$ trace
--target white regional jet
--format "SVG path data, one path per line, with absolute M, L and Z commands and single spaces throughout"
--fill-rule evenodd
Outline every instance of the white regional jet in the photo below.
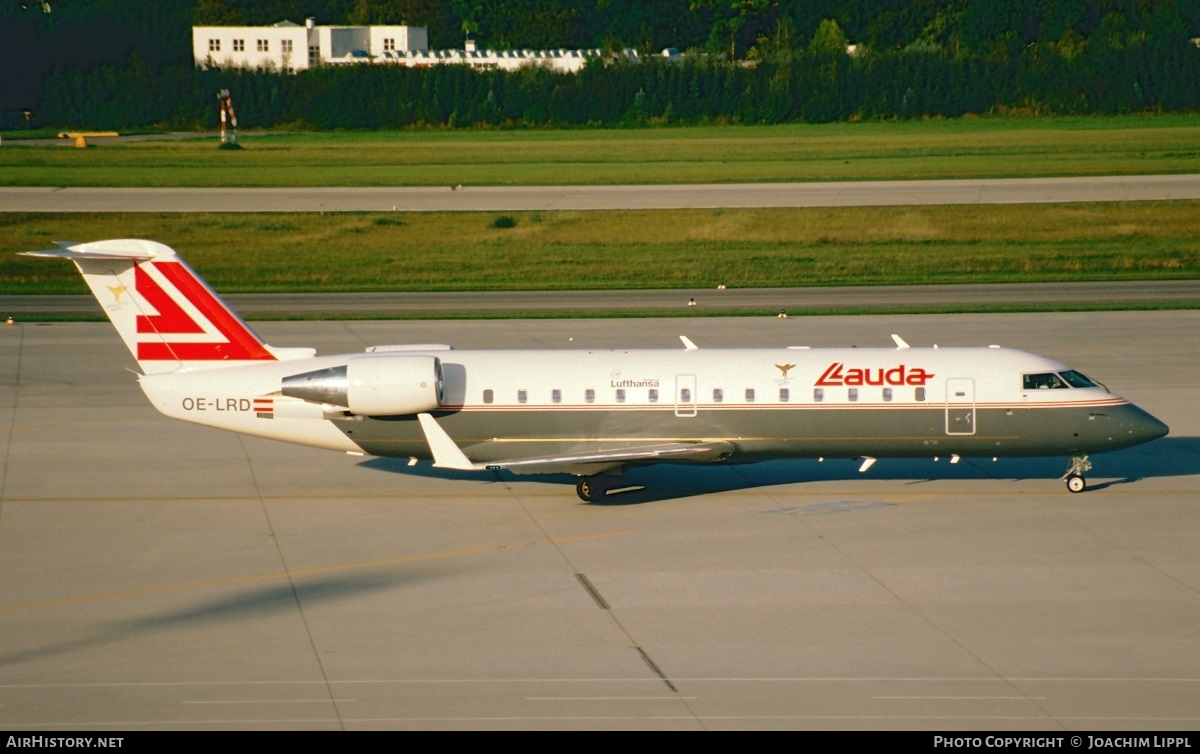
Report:
M 148 240 L 112 240 L 92 243 L 60 243 L 58 249 L 26 253 L 73 260 L 141 368 L 140 385 L 153 405 L 167 416 L 247 434 L 359 454 L 428 459 L 445 469 L 577 474 L 579 497 L 591 502 L 619 485 L 622 469 L 638 464 L 740 462 L 786 457 L 845 457 L 861 459 L 863 472 L 879 457 L 1072 456 L 1064 481 L 1071 492 L 1083 492 L 1089 453 L 1125 448 L 1167 435 L 1167 425 L 1083 375 L 1048 358 L 1005 348 L 911 348 L 896 335 L 894 349 L 697 349 L 688 339 L 676 350 L 592 351 L 461 351 L 442 344 L 375 346 L 360 354 L 316 356 L 314 348 L 272 348 L 255 335 L 171 248 Z

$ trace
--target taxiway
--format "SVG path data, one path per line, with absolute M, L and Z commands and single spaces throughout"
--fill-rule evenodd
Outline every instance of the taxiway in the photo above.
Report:
M 865 475 L 849 460 L 777 462 L 743 467 L 649 467 L 629 474 L 647 489 L 586 506 L 575 498 L 570 478 L 464 474 L 284 445 L 167 420 L 152 411 L 128 370 L 134 364 L 108 324 L 0 325 L 0 725 L 6 731 L 181 729 L 749 729 L 1195 730 L 1200 721 L 1200 557 L 1195 546 L 1200 488 L 1200 311 L 1167 312 L 662 320 L 262 323 L 257 327 L 273 344 L 344 353 L 379 343 L 446 342 L 461 347 L 582 348 L 674 347 L 685 333 L 700 346 L 885 345 L 894 331 L 914 345 L 1010 344 L 1056 358 L 1100 380 L 1170 424 L 1172 435 L 1143 447 L 1096 457 L 1088 493 L 1069 495 L 1058 480 L 1066 459 L 880 462 Z

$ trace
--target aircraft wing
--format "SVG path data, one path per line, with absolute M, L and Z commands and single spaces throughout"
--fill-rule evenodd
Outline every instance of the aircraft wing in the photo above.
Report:
M 724 460 L 734 453 L 734 444 L 724 441 L 688 443 L 670 443 L 619 449 L 523 459 L 487 464 L 486 468 L 503 468 L 518 474 L 547 473 L 569 473 L 581 475 L 594 474 L 629 463 L 638 462 L 714 462 Z
M 720 441 L 659 443 L 643 446 L 480 463 L 469 460 L 430 414 L 422 413 L 418 417 L 434 457 L 434 467 L 464 470 L 487 470 L 506 469 L 518 474 L 550 473 L 593 474 L 634 462 L 715 462 L 725 460 L 735 452 L 736 448 L 732 442 Z

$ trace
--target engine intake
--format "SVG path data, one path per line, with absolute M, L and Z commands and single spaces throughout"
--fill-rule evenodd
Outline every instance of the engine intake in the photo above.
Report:
M 354 357 L 347 364 L 285 377 L 281 389 L 282 395 L 312 402 L 344 407 L 355 414 L 383 416 L 406 415 L 435 410 L 441 406 L 444 394 L 442 364 L 435 356 L 386 353 L 378 355 Z

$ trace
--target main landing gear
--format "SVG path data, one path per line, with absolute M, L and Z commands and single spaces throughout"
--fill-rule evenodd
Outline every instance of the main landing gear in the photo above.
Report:
M 1065 481 L 1068 490 L 1073 493 L 1078 493 L 1083 492 L 1086 488 L 1086 481 L 1083 475 L 1094 467 L 1085 455 L 1083 456 L 1073 456 L 1069 467 L 1061 479 Z
M 576 485 L 576 492 L 580 499 L 589 503 L 598 501 L 606 497 L 610 491 L 626 486 L 622 475 L 618 469 L 614 472 L 607 472 L 590 475 L 580 476 Z
M 608 489 L 606 485 L 602 482 L 598 475 L 579 477 L 576 487 L 577 494 L 581 500 L 591 503 L 606 496 Z

